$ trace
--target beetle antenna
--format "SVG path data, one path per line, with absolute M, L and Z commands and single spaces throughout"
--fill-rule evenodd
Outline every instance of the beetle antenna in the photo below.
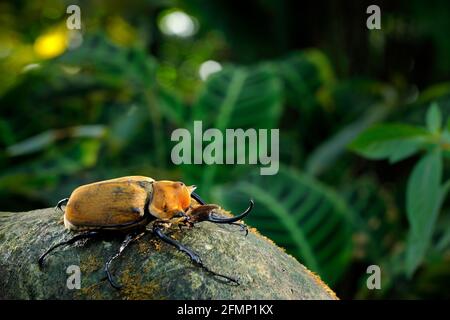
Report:
M 244 212 L 237 216 L 230 218 L 220 218 L 214 215 L 210 214 L 206 220 L 214 223 L 230 224 L 238 221 L 242 219 L 249 214 L 251 210 L 252 210 L 254 205 L 254 201 L 252 200 L 250 200 L 250 204 L 249 206 Z

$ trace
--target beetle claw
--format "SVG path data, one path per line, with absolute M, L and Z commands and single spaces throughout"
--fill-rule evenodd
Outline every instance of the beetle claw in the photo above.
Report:
M 247 225 L 240 223 L 230 223 L 231 225 L 235 225 L 240 227 L 241 230 L 239 231 L 245 231 L 245 235 L 247 238 L 249 231 Z

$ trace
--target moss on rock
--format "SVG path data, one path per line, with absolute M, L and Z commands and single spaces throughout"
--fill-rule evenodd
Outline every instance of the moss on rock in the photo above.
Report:
M 47 248 L 56 243 L 70 238 L 74 234 L 64 229 L 61 223 L 61 214 L 50 208 L 20 213 L 0 213 L 0 298 L 7 299 L 336 299 L 335 294 L 321 280 L 288 254 L 252 229 L 247 238 L 237 227 L 225 225 L 217 225 L 205 222 L 190 230 L 176 231 L 174 236 L 199 254 L 206 266 L 217 272 L 238 278 L 241 285 L 235 286 L 224 283 L 192 264 L 187 257 L 170 246 L 159 242 L 150 233 L 129 247 L 122 257 L 115 261 L 113 269 L 116 278 L 123 286 L 123 290 L 116 290 L 111 287 L 106 279 L 103 266 L 106 260 L 117 251 L 122 239 L 113 239 L 109 241 L 93 239 L 82 242 L 80 244 L 59 249 L 48 257 L 42 271 L 37 264 L 38 258 Z M 69 276 L 66 272 L 69 265 L 78 265 L 81 271 L 81 289 L 68 290 L 66 283 Z

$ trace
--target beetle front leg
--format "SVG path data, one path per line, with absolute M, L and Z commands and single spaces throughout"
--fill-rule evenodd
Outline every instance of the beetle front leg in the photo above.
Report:
M 181 211 L 174 215 L 172 219 L 168 220 L 171 225 L 177 225 L 181 232 L 183 226 L 189 228 L 189 229 L 193 227 L 193 222 L 189 221 L 192 219 L 191 218 L 188 214 L 183 211 Z
M 143 235 L 148 232 L 146 231 L 138 233 L 134 232 L 128 234 L 122 243 L 119 249 L 119 251 L 108 260 L 105 265 L 105 270 L 108 280 L 112 287 L 116 289 L 121 289 L 122 286 L 118 284 L 114 280 L 112 275 L 110 271 L 110 266 L 113 261 L 121 255 L 131 242 L 137 240 L 143 236 Z
M 175 248 L 189 256 L 190 259 L 195 265 L 200 267 L 209 273 L 214 275 L 225 279 L 238 285 L 240 284 L 236 279 L 217 273 L 211 270 L 204 265 L 200 257 L 194 252 L 190 249 L 186 247 L 179 242 L 166 235 L 163 231 L 159 224 L 154 224 L 153 229 L 153 234 L 166 243 L 171 245 L 175 247 Z

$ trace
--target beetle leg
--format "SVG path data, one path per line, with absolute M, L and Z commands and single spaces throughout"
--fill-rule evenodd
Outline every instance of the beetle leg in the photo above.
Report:
M 63 211 L 62 208 L 63 205 L 66 205 L 69 199 L 70 198 L 63 198 L 65 199 L 61 199 L 57 204 L 55 207 L 55 212 L 58 209 L 62 211 Z
M 232 278 L 225 275 L 219 274 L 207 268 L 203 263 L 200 257 L 194 252 L 190 249 L 186 247 L 179 242 L 173 239 L 166 235 L 157 223 L 153 228 L 153 234 L 166 243 L 171 245 L 175 247 L 175 248 L 189 256 L 190 260 L 197 266 L 214 275 L 225 279 L 238 285 L 240 284 L 237 280 Z
M 61 242 L 49 248 L 46 252 L 41 255 L 38 261 L 39 267 L 42 268 L 44 260 L 46 256 L 57 248 L 63 246 L 70 245 L 74 243 L 79 240 L 89 238 L 93 238 L 101 234 L 97 231 L 90 231 L 76 235 L 72 238 L 66 241 Z
M 174 215 L 173 217 L 170 221 L 171 224 L 178 226 L 179 230 L 181 231 L 183 227 L 192 228 L 193 224 L 190 220 L 191 220 L 191 216 L 184 212 L 185 211 L 181 211 Z
M 181 224 L 185 223 L 189 221 L 191 217 L 186 213 L 183 211 L 179 211 L 178 213 L 174 215 L 170 222 L 174 224 Z
M 185 228 L 189 230 L 193 228 L 195 224 L 192 222 L 188 220 L 184 220 L 186 221 L 181 221 L 180 223 L 176 224 L 178 227 L 180 231 L 182 231 L 184 227 Z
M 122 286 L 117 284 L 114 280 L 112 275 L 110 271 L 110 266 L 113 261 L 114 260 L 119 257 L 128 246 L 130 243 L 142 237 L 146 232 L 146 231 L 138 233 L 133 232 L 128 234 L 122 243 L 117 253 L 111 257 L 109 259 L 105 265 L 105 270 L 108 280 L 112 287 L 116 289 L 120 289 Z

